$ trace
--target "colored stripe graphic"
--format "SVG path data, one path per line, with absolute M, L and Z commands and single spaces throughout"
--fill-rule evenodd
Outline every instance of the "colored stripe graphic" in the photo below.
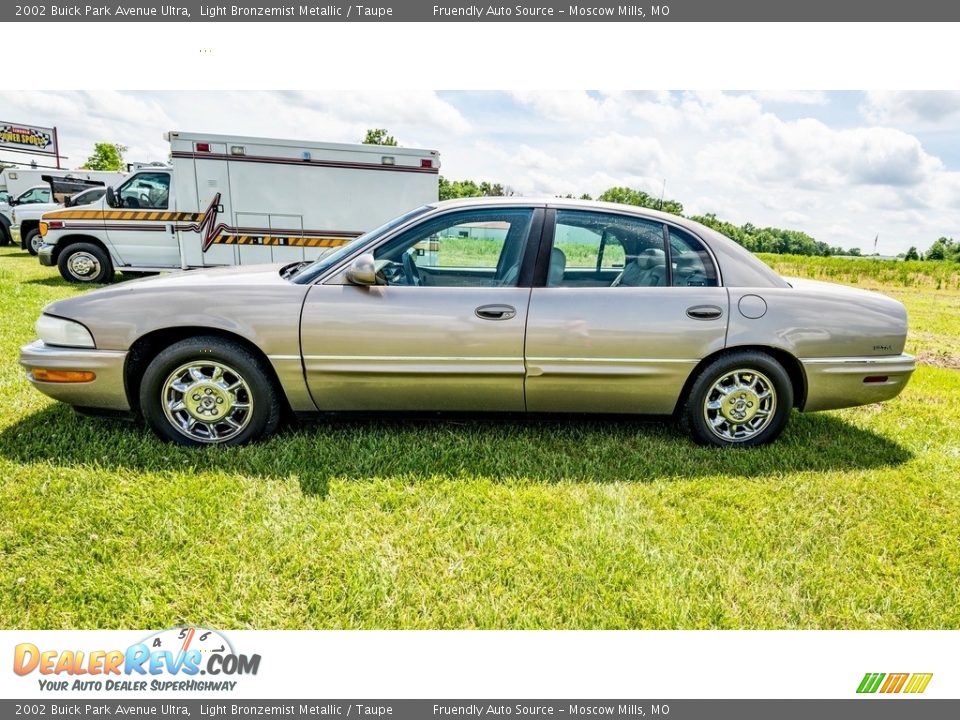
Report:
M 336 247 L 346 244 L 352 238 L 334 237 L 300 237 L 278 236 L 258 236 L 227 234 L 220 234 L 212 240 L 213 244 L 275 246 L 302 247 Z
M 883 673 L 866 673 L 861 683 L 856 692 L 859 693 L 874 693 L 879 687 L 881 682 L 886 675 Z
M 915 673 L 911 678 L 904 691 L 906 693 L 923 693 L 932 678 L 933 673 Z
M 864 676 L 856 691 L 859 694 L 869 694 L 873 693 L 890 694 L 904 693 L 913 694 L 923 693 L 932 679 L 933 673 L 892 673 L 888 674 L 867 672 Z

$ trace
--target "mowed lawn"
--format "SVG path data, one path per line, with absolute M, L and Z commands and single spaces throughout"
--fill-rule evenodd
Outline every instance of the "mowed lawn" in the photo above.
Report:
M 960 290 L 924 285 L 890 287 L 912 309 L 912 350 L 944 355 L 939 367 L 923 365 L 902 397 L 886 405 L 804 416 L 796 414 L 780 442 L 758 450 L 721 451 L 696 447 L 671 424 L 636 420 L 497 421 L 481 420 L 316 422 L 253 447 L 195 452 L 164 445 L 135 424 L 81 418 L 30 389 L 17 362 L 17 347 L 33 338 L 33 323 L 45 302 L 78 292 L 18 249 L 0 248 L 0 287 L 5 307 L 0 339 L 0 628 L 161 628 L 184 622 L 236 628 L 960 628 L 960 370 L 950 368 L 960 354 Z

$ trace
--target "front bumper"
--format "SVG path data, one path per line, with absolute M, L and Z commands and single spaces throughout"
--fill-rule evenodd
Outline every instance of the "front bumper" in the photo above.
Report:
M 38 340 L 21 348 L 20 363 L 27 371 L 28 380 L 40 391 L 55 400 L 79 407 L 125 412 L 130 410 L 124 383 L 124 370 L 127 353 L 123 351 L 114 351 L 50 346 Z M 41 382 L 34 379 L 33 371 L 39 368 L 58 370 L 91 371 L 97 375 L 93 381 L 78 383 Z
M 818 358 L 801 359 L 807 382 L 806 401 L 802 409 L 806 412 L 850 407 L 886 401 L 896 397 L 905 387 L 916 367 L 915 357 L 903 354 L 897 356 Z
M 9 231 L 12 242 L 15 246 L 20 246 L 22 242 L 21 234 L 19 225 L 12 225 L 9 227 Z
M 45 243 L 40 246 L 38 253 L 38 258 L 41 265 L 46 266 L 52 266 L 56 265 L 56 261 L 54 259 L 54 251 L 57 245 L 47 244 Z

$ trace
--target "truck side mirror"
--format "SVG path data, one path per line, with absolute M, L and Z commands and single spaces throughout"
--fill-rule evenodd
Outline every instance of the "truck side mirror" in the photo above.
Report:
M 106 202 L 109 207 L 118 207 L 118 199 L 112 187 L 108 186 L 106 189 L 106 195 L 105 193 Z
M 356 258 L 350 265 L 346 272 L 346 278 L 351 284 L 368 286 L 376 284 L 376 269 L 374 257 L 371 253 L 364 253 Z

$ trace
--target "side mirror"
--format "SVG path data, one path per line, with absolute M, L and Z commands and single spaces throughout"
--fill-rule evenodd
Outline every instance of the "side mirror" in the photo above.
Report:
M 112 187 L 108 186 L 106 189 L 105 199 L 106 197 L 106 204 L 110 207 L 118 207 L 118 199 Z
M 346 278 L 351 284 L 368 286 L 376 284 L 376 268 L 374 258 L 371 253 L 364 253 L 358 257 L 351 263 L 346 272 Z

